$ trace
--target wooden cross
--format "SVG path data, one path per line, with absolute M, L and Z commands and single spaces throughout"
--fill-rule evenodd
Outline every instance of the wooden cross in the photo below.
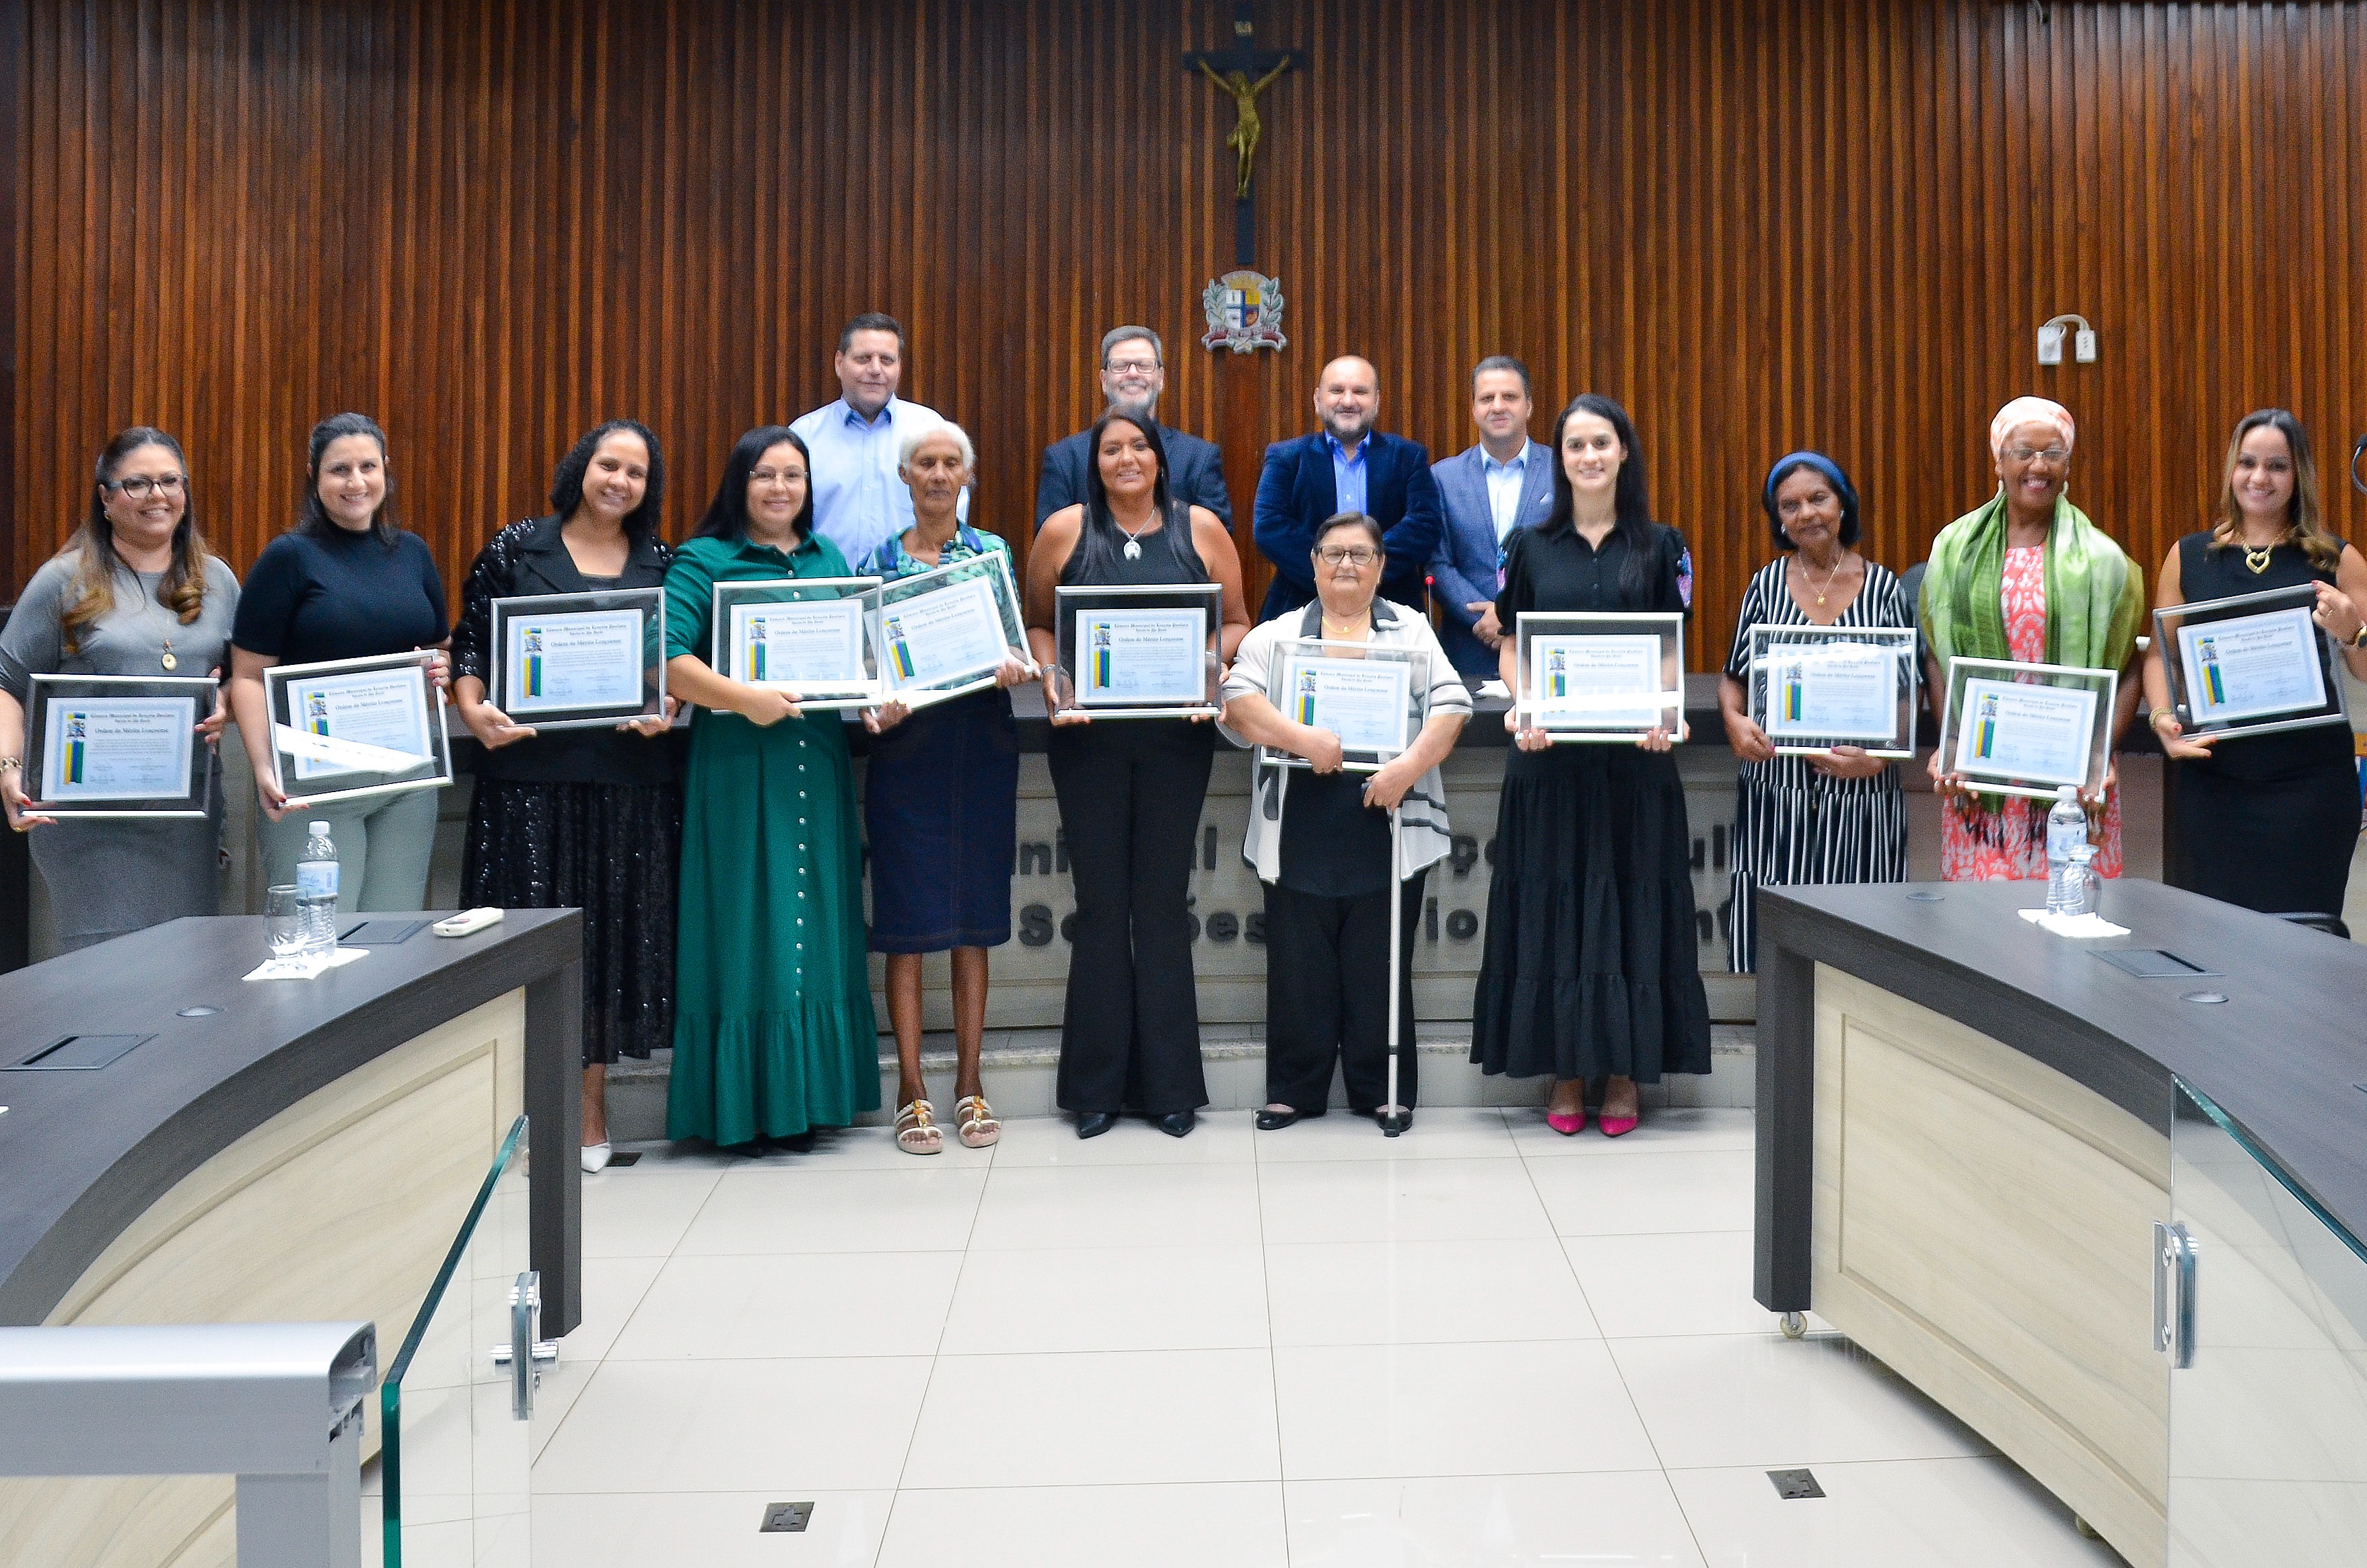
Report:
M 1254 156 L 1263 129 L 1255 106 L 1258 96 L 1290 68 L 1305 68 L 1309 59 L 1303 50 L 1263 51 L 1256 48 L 1254 9 L 1251 0 L 1243 0 L 1235 6 L 1232 44 L 1225 50 L 1186 53 L 1184 68 L 1201 73 L 1234 100 L 1238 118 L 1225 143 L 1236 152 L 1236 266 L 1251 267 L 1255 257 L 1255 214 L 1253 201 Z

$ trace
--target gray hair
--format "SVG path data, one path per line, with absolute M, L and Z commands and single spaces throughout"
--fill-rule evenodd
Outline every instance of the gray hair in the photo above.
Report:
M 1163 345 L 1158 333 L 1147 327 L 1128 324 L 1116 327 L 1104 333 L 1101 343 L 1100 365 L 1106 369 L 1112 349 L 1120 343 L 1136 340 L 1148 341 L 1152 344 L 1156 360 L 1163 367 Z
M 899 449 L 899 469 L 908 468 L 915 453 L 924 442 L 941 435 L 949 436 L 957 445 L 964 469 L 974 468 L 976 462 L 975 447 L 969 435 L 957 424 L 948 420 L 919 421 L 902 436 Z

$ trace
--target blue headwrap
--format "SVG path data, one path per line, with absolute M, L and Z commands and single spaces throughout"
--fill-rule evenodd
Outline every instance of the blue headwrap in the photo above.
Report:
M 1861 531 L 1859 495 L 1844 471 L 1830 458 L 1816 451 L 1803 450 L 1790 453 L 1776 461 L 1771 468 L 1762 488 L 1762 506 L 1780 543 L 1786 541 L 1776 508 L 1775 491 L 1783 480 L 1801 467 L 1815 469 L 1832 484 L 1842 504 L 1841 534 L 1845 541 L 1854 538 Z

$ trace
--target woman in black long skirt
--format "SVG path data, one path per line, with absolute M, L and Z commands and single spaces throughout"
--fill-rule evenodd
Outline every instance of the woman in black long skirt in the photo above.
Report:
M 1549 743 L 1543 729 L 1517 729 L 1502 787 L 1483 964 L 1475 992 L 1473 1059 L 1489 1074 L 1553 1077 L 1547 1121 L 1568 1135 L 1583 1129 L 1588 1079 L 1601 1079 L 1603 1131 L 1612 1137 L 1632 1131 L 1639 1117 L 1637 1085 L 1711 1069 L 1707 1003 L 1698 970 L 1686 806 L 1666 729 L 1655 728 L 1635 746 Z M 1690 612 L 1692 560 L 1681 534 L 1651 520 L 1635 428 L 1616 401 L 1590 393 L 1574 400 L 1556 423 L 1555 511 L 1544 524 L 1512 534 L 1496 614 L 1509 632 L 1532 611 Z M 1522 691 L 1516 637 L 1507 637 L 1500 664 L 1508 687 Z
M 623 1055 L 641 1059 L 672 1040 L 676 871 L 682 818 L 678 754 L 664 719 L 538 735 L 488 699 L 495 671 L 490 610 L 494 598 L 663 587 L 671 553 L 658 536 L 663 465 L 655 435 L 631 421 L 610 421 L 585 434 L 559 463 L 550 495 L 551 513 L 506 526 L 483 547 L 470 570 L 452 640 L 454 695 L 463 721 L 482 746 L 464 844 L 463 903 L 470 907 L 582 908 L 583 924 L 583 1166 L 589 1172 L 605 1168 L 610 1154 L 604 1100 L 606 1069 Z
M 1054 719 L 1047 753 L 1070 860 L 1077 900 L 1058 1079 L 1058 1105 L 1077 1114 L 1080 1138 L 1105 1134 L 1124 1109 L 1139 1109 L 1172 1136 L 1187 1135 L 1207 1098 L 1201 1064 L 1187 897 L 1191 859 L 1213 760 L 1214 727 L 1175 718 L 1097 719 L 1065 714 Z M 1034 655 L 1046 671 L 1048 704 L 1054 698 L 1056 590 L 1059 586 L 1222 584 L 1218 653 L 1229 662 L 1249 626 L 1232 537 L 1214 513 L 1172 496 L 1162 440 L 1149 417 L 1112 408 L 1090 434 L 1086 502 L 1054 512 L 1038 529 L 1028 560 L 1026 616 Z
M 2338 724 L 2221 739 L 2186 738 L 2172 707 L 2159 645 L 2146 654 L 2144 675 L 2151 722 L 2175 766 L 2169 784 L 2177 848 L 2166 881 L 2207 896 L 2266 913 L 2313 913 L 2339 918 L 2361 818 L 2360 784 L 2350 726 Z M 2181 537 L 2160 567 L 2157 604 L 2165 608 L 2302 585 L 2315 586 L 2314 621 L 2341 649 L 2353 674 L 2366 680 L 2367 559 L 2323 528 L 2316 475 L 2306 434 L 2293 413 L 2273 408 L 2252 412 L 2238 423 L 2227 452 L 2219 513 L 2211 528 Z

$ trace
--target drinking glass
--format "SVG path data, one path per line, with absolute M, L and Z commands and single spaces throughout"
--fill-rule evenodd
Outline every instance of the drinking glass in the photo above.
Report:
M 266 897 L 266 942 L 274 957 L 288 957 L 300 951 L 304 944 L 300 908 L 295 884 L 268 886 Z

